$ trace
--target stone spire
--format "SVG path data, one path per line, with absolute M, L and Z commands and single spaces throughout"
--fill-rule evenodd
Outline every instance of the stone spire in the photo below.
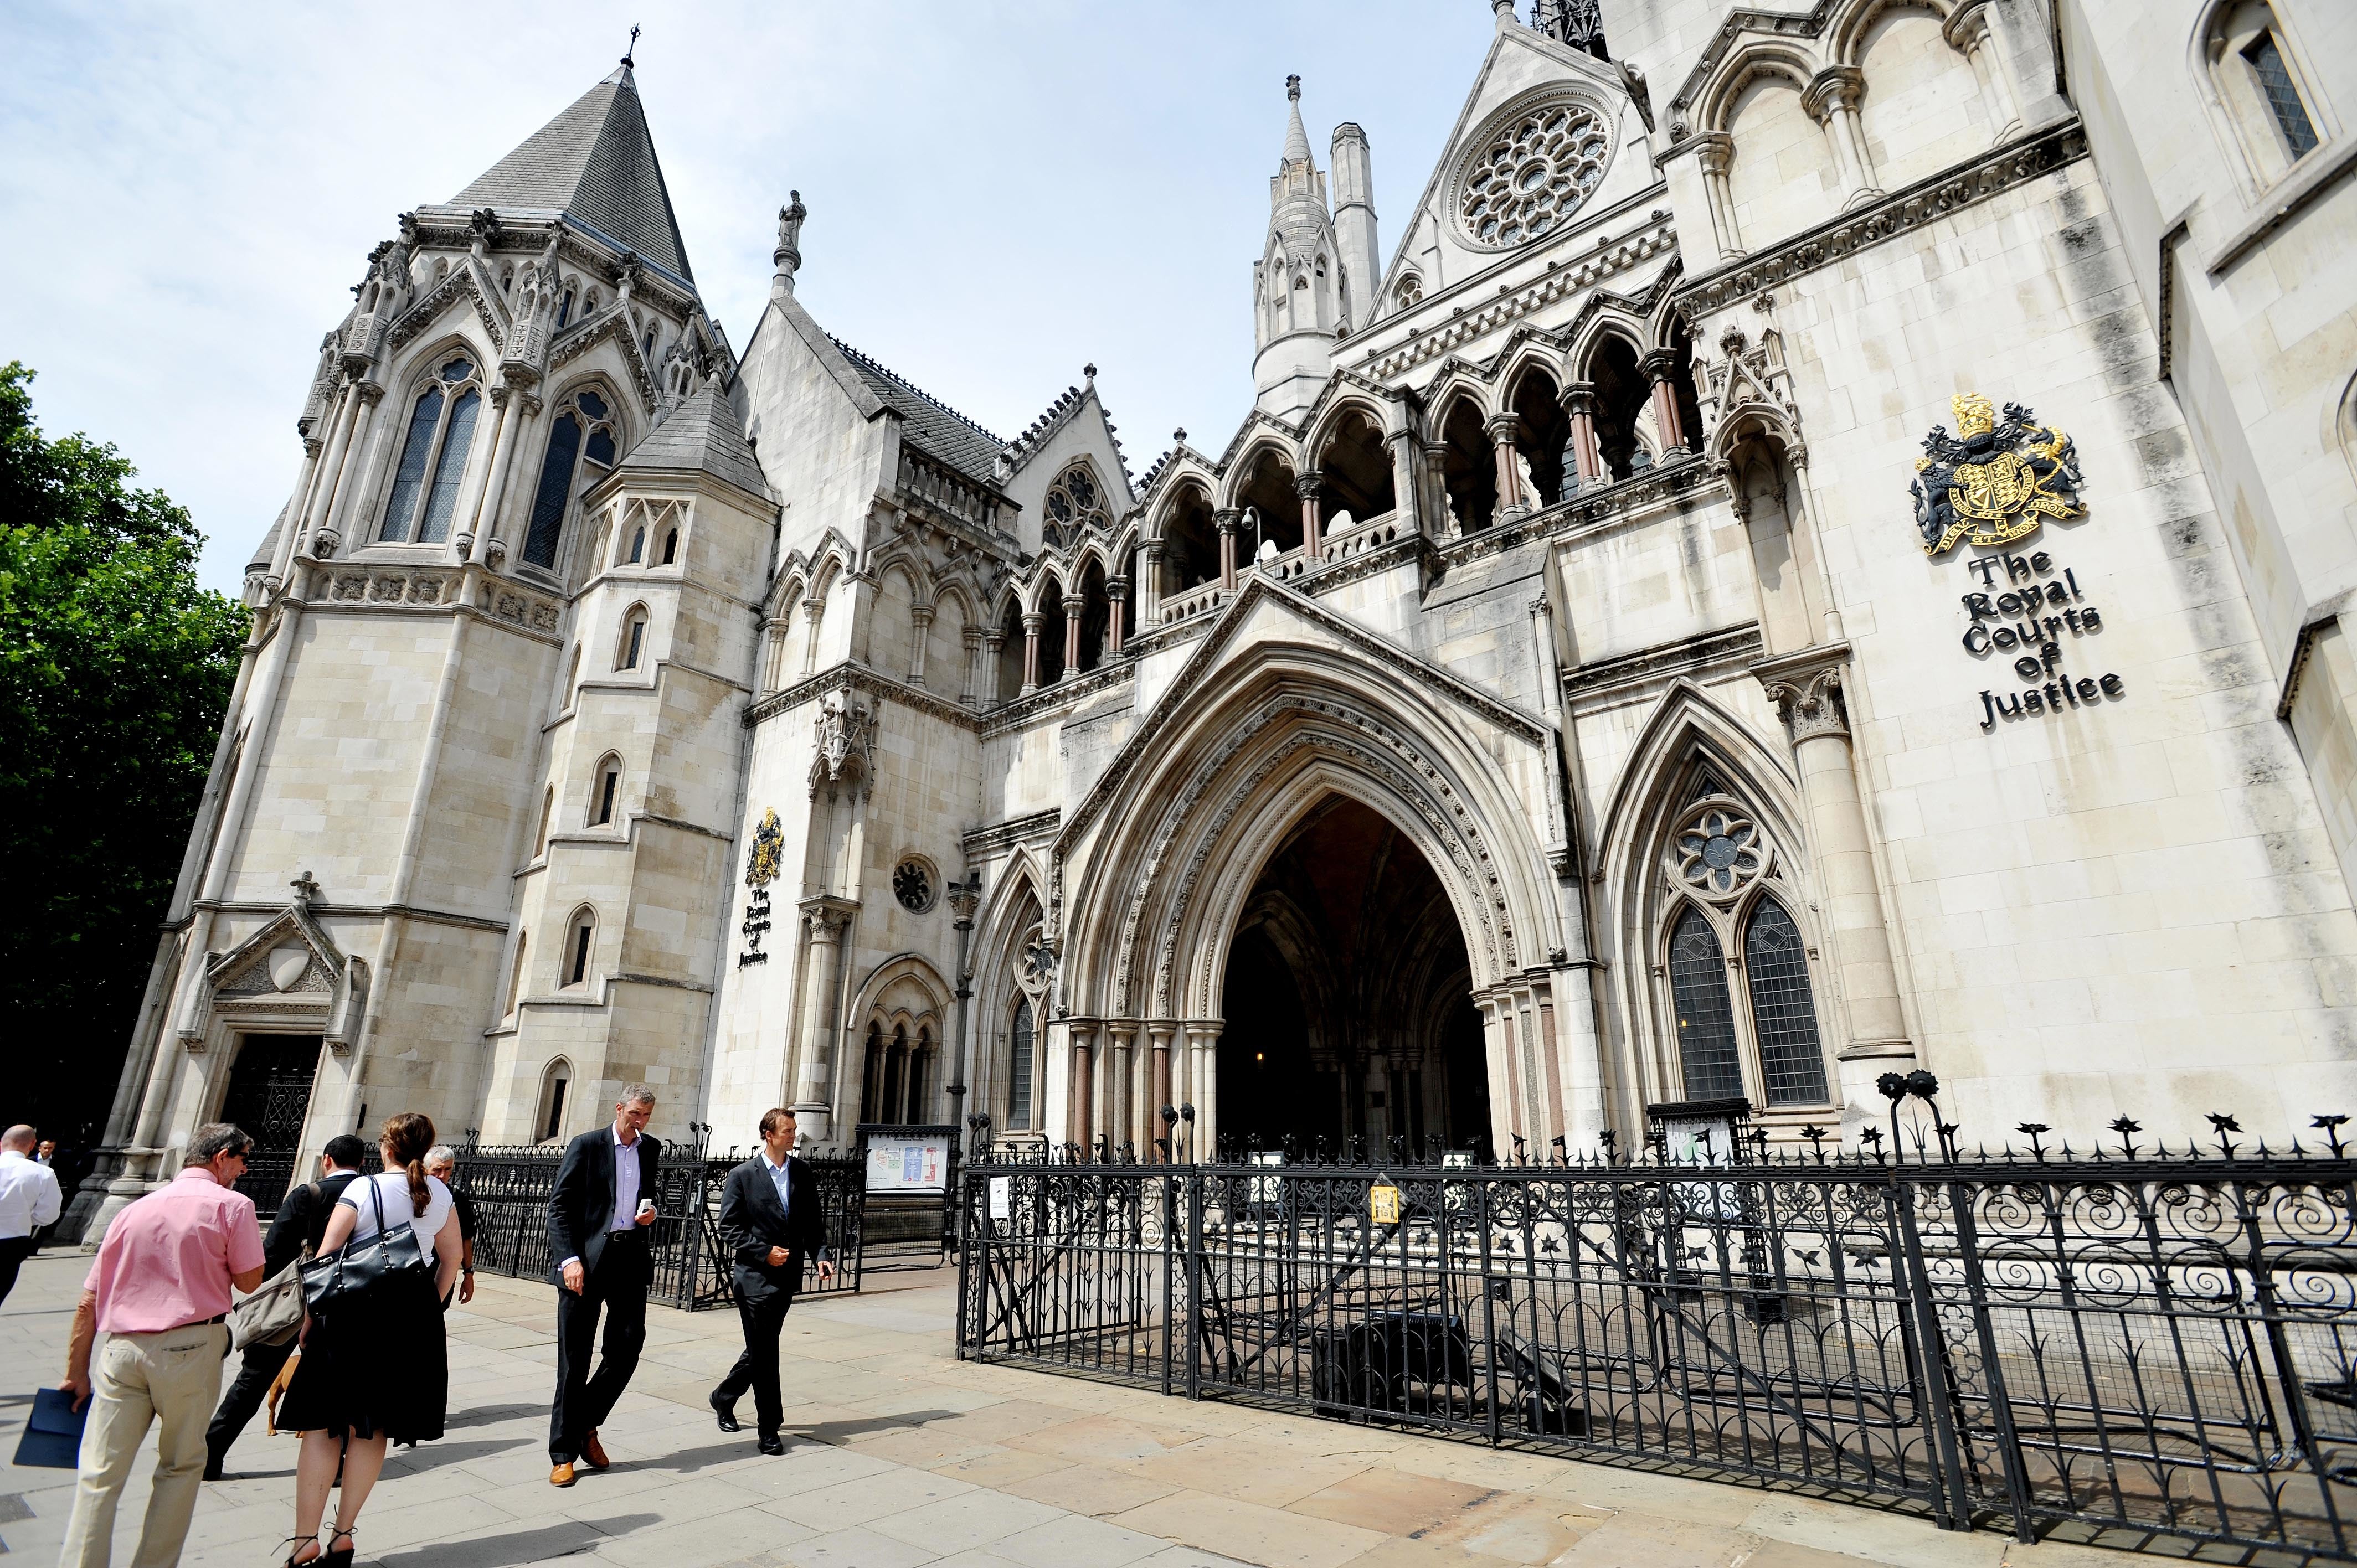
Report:
M 1286 78 L 1289 102 L 1289 121 L 1282 163 L 1285 168 L 1309 169 L 1313 167 L 1311 149 L 1299 110 L 1301 78 L 1297 74 Z
M 1301 78 L 1287 76 L 1288 119 L 1283 158 L 1270 183 L 1271 219 L 1262 254 L 1254 268 L 1257 407 L 1283 417 L 1308 405 L 1330 371 L 1332 346 L 1344 315 L 1341 297 L 1342 251 L 1329 208 L 1326 176 L 1316 167 L 1299 107 Z
M 662 268 L 692 286 L 693 276 L 638 92 L 631 64 L 627 57 L 613 71 L 451 199 L 450 205 L 508 216 L 564 216 L 611 243 Z

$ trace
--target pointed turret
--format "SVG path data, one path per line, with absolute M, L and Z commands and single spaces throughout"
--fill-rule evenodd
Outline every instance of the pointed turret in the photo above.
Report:
M 717 478 L 765 500 L 772 495 L 737 413 L 716 379 L 707 379 L 700 389 L 672 411 L 622 459 L 619 468 L 626 473 L 702 472 Z
M 693 286 L 693 276 L 630 64 L 627 60 L 451 199 L 454 208 L 490 208 L 509 217 L 547 217 L 560 214 Z
M 1254 269 L 1257 405 L 1265 412 L 1286 418 L 1312 402 L 1329 372 L 1332 347 L 1344 317 L 1340 286 L 1343 260 L 1329 203 L 1325 176 L 1316 168 L 1299 108 L 1300 77 L 1287 77 L 1288 124 L 1280 166 L 1270 183 L 1271 220 L 1263 253 Z

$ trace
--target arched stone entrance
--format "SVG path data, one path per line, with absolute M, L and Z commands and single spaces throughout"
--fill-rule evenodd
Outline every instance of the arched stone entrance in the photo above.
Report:
M 1042 1070 L 1043 1130 L 1051 1142 L 1099 1156 L 1156 1158 L 1163 1107 L 1194 1107 L 1193 1122 L 1173 1128 L 1172 1156 L 1199 1159 L 1261 1139 L 1372 1136 L 1368 1155 L 1388 1158 L 1394 1135 L 1542 1153 L 1568 1133 L 1587 1147 L 1602 1097 L 1579 908 L 1534 832 L 1564 820 L 1549 731 L 1445 669 L 1393 648 L 1291 592 L 1256 576 L 1240 592 L 1060 825 L 1044 867 L 1042 942 L 1051 972 Z M 1355 865 L 1361 881 L 1328 896 L 1265 897 L 1298 862 L 1306 877 Z M 1323 1069 L 1330 1092 L 1282 1123 L 1254 1108 L 1297 1094 Z M 1338 934 L 1370 897 L 1387 908 L 1369 941 Z M 1366 862 L 1377 843 L 1394 845 L 1389 869 L 1369 885 Z
M 1357 800 L 1330 793 L 1312 806 L 1276 846 L 1244 900 L 1230 943 L 1222 981 L 1216 1113 L 1223 1142 L 1239 1150 L 1283 1150 L 1292 1156 L 1362 1153 L 1377 1158 L 1438 1147 L 1486 1146 L 1491 1121 L 1480 1026 L 1463 935 L 1439 879 L 1418 848 L 1386 818 Z

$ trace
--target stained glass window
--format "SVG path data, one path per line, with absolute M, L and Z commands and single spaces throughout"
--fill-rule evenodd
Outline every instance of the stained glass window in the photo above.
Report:
M 1688 908 L 1677 922 L 1670 942 L 1669 963 L 1684 1093 L 1689 1100 L 1728 1098 L 1743 1092 L 1723 948 L 1708 919 L 1698 909 Z
M 612 434 L 603 427 L 590 433 L 586 447 L 586 456 L 589 461 L 610 467 L 615 461 L 616 447 Z
M 553 429 L 528 528 L 523 558 L 529 564 L 548 569 L 554 566 L 583 433 L 579 422 L 569 413 L 559 417 Z
M 2299 159 L 2319 144 L 2311 120 L 2272 31 L 2262 31 L 2243 51 L 2256 77 L 2261 91 L 2294 160 Z
M 576 400 L 576 405 L 586 416 L 592 420 L 602 420 L 607 416 L 608 409 L 602 399 L 593 391 L 583 391 Z
M 1012 1130 L 1028 1130 L 1032 1113 L 1032 1086 L 1035 1029 L 1031 1006 L 1028 998 L 1017 998 L 1011 1031 L 1009 1112 L 1007 1125 Z
M 380 535 L 381 542 L 404 542 L 408 537 L 409 525 L 416 509 L 444 401 L 441 390 L 430 388 L 415 403 Z
M 1745 962 L 1768 1105 L 1822 1105 L 1829 1097 L 1803 939 L 1789 912 L 1773 898 L 1763 898 L 1751 917 L 1745 939 Z
M 473 430 L 481 402 L 479 394 L 471 388 L 459 395 L 453 405 L 417 537 L 418 542 L 439 542 L 447 539 L 458 498 Z

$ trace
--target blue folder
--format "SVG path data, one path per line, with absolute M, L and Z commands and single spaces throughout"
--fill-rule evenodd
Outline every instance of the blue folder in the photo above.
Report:
M 18 1466 L 77 1469 L 79 1448 L 89 1407 L 87 1402 L 80 1412 L 72 1408 L 73 1394 L 59 1388 L 38 1389 L 13 1461 Z

